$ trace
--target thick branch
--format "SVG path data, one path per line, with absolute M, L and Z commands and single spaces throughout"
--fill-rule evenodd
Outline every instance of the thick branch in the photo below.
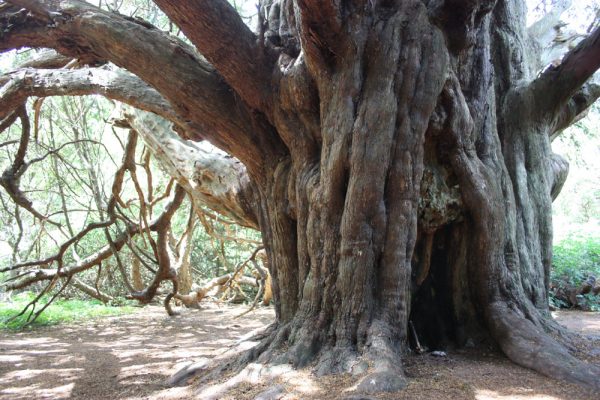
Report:
M 528 32 L 532 37 L 535 40 L 542 46 L 548 45 L 554 38 L 554 31 L 556 26 L 560 21 L 560 17 L 566 10 L 570 8 L 572 4 L 572 0 L 559 0 L 554 2 L 550 11 L 528 28 Z M 551 38 L 546 36 L 551 33 Z
M 560 65 L 556 66 L 551 66 L 547 69 L 535 80 L 530 85 L 530 89 L 536 102 L 537 108 L 541 115 L 546 116 L 551 116 L 570 99 L 572 98 L 581 87 L 600 67 L 600 27 L 598 27 L 585 39 L 579 43 L 579 45 L 565 55 Z
M 72 283 L 73 286 L 84 293 L 93 298 L 95 298 L 105 303 L 106 303 L 114 299 L 110 295 L 106 294 L 95 288 L 76 278 L 73 278 Z
M 7 2 L 25 9 L 39 17 L 47 21 L 51 21 L 52 17 L 57 14 L 47 5 L 34 0 L 7 0 Z
M 565 129 L 584 116 L 589 107 L 600 97 L 600 85 L 591 83 L 585 85 L 578 91 L 573 96 L 563 107 L 556 116 L 554 127 L 550 132 L 552 141 L 559 136 L 560 132 Z
M 4 84 L 0 91 L 0 119 L 6 118 L 9 113 L 31 96 L 41 97 L 54 96 L 72 96 L 97 94 L 126 103 L 140 109 L 153 112 L 176 123 L 186 125 L 185 121 L 180 119 L 169 104 L 158 92 L 136 76 L 125 71 L 100 68 L 95 68 L 71 70 L 59 69 L 58 70 L 25 68 L 12 72 L 0 77 L 0 84 Z
M 177 180 L 179 184 L 185 188 L 197 206 L 205 206 L 216 212 L 229 218 L 241 225 L 258 229 L 257 207 L 252 185 L 245 168 L 239 161 L 216 150 L 210 151 L 195 145 L 191 142 L 183 140 L 173 132 L 169 122 L 150 113 L 138 111 L 131 111 L 127 117 L 130 126 L 138 132 L 166 172 Z
M 569 164 L 567 160 L 563 157 L 558 154 L 552 154 L 549 161 L 550 166 L 552 174 L 551 173 L 552 178 L 551 191 L 552 200 L 556 199 L 560 193 L 569 173 Z
M 36 54 L 31 58 L 19 65 L 19 68 L 32 68 L 51 69 L 55 69 L 64 67 L 74 59 L 64 56 L 60 54 L 53 50 L 45 50 Z
M 37 47 L 54 48 L 65 56 L 97 60 L 108 60 L 132 72 L 152 86 L 168 100 L 181 118 L 197 125 L 213 144 L 241 160 L 257 177 L 261 176 L 264 154 L 277 154 L 283 150 L 278 138 L 265 121 L 257 122 L 256 116 L 236 96 L 217 72 L 188 45 L 156 29 L 114 13 L 105 12 L 87 3 L 72 0 L 60 1 L 59 16 L 53 15 L 51 24 L 28 14 L 14 19 L 14 8 L 0 7 L 0 28 L 3 32 L 3 39 L 0 43 L 0 51 L 24 47 Z M 37 2 L 43 4 L 52 4 L 51 0 Z
M 262 46 L 258 42 L 256 37 L 245 24 L 231 4 L 225 0 L 206 0 L 192 1 L 156 0 L 154 1 L 169 18 L 179 26 L 184 33 L 196 47 L 211 63 L 225 79 L 250 106 L 261 111 L 269 113 L 270 73 L 273 66 L 273 62 L 267 62 Z
M 342 19 L 339 1 L 333 0 L 320 1 L 310 0 L 301 0 L 297 2 L 300 20 L 300 28 L 302 47 L 306 56 L 309 67 L 314 76 L 319 67 L 327 68 L 331 63 L 338 52 Z M 372 4 L 377 2 L 369 2 Z

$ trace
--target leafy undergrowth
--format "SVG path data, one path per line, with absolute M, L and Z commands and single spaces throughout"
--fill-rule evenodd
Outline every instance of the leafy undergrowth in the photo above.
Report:
M 99 317 L 111 316 L 127 314 L 134 312 L 136 308 L 129 305 L 116 306 L 106 305 L 96 300 L 57 299 L 31 324 L 26 327 L 27 329 L 44 326 L 88 320 Z M 14 296 L 8 301 L 0 302 L 0 330 L 22 330 L 25 326 L 29 315 L 29 311 L 18 317 L 10 320 L 16 315 L 32 300 L 35 298 L 35 294 L 28 292 L 24 292 Z M 36 309 L 37 310 L 45 304 L 48 299 L 43 297 Z
M 553 256 L 553 265 L 551 277 L 550 304 L 556 308 L 570 308 L 575 307 L 590 311 L 600 311 L 600 236 L 571 236 L 554 245 Z

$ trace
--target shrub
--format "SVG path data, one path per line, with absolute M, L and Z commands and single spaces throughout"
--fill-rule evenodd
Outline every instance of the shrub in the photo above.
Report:
M 554 246 L 553 263 L 551 274 L 550 304 L 557 308 L 579 307 L 585 310 L 600 311 L 600 295 L 592 293 L 600 288 L 600 237 L 594 236 L 583 237 L 579 236 L 570 236 Z M 584 292 L 591 287 L 591 291 Z

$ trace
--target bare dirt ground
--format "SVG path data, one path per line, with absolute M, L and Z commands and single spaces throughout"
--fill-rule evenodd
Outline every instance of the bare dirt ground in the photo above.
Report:
M 273 318 L 273 309 L 260 309 L 238 319 L 233 319 L 246 308 L 210 305 L 202 310 L 186 310 L 178 317 L 168 318 L 161 307 L 146 307 L 131 315 L 106 318 L 80 324 L 41 328 L 32 332 L 0 333 L 0 399 L 12 400 L 55 399 L 97 399 L 158 400 L 200 398 L 253 399 L 261 392 L 279 383 L 282 390 L 281 399 L 343 399 L 352 394 L 345 390 L 356 383 L 354 378 L 347 376 L 328 377 L 317 379 L 307 371 L 288 373 L 267 382 L 243 383 L 226 394 L 210 396 L 196 385 L 172 388 L 165 381 L 181 367 L 197 360 L 221 355 L 246 333 L 268 324 Z M 598 399 L 600 395 L 560 382 L 556 382 L 513 364 L 500 355 L 492 352 L 456 351 L 441 359 L 430 355 L 411 356 L 406 360 L 405 369 L 410 380 L 407 389 L 398 394 L 363 398 L 370 399 L 526 399 L 530 400 L 577 399 Z M 554 315 L 562 323 L 580 333 L 592 336 L 592 341 L 582 342 L 582 355 L 590 361 L 600 363 L 600 313 L 560 312 Z

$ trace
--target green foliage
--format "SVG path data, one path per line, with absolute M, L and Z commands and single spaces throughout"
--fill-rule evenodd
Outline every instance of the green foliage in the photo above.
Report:
M 123 306 L 105 305 L 96 300 L 71 300 L 57 299 L 45 310 L 31 326 L 31 328 L 72 322 L 89 320 L 93 318 L 126 314 L 134 312 L 135 308 L 129 305 Z M 0 330 L 21 330 L 27 321 L 28 312 L 18 318 L 11 320 L 11 318 L 20 312 L 29 302 L 35 298 L 35 294 L 30 292 L 25 292 L 14 296 L 10 301 L 0 302 Z M 43 304 L 49 298 L 42 298 Z
M 582 309 L 596 312 L 600 311 L 600 296 L 596 295 L 592 293 L 586 293 L 588 294 L 579 295 L 577 296 L 579 305 Z
M 581 284 L 590 274 L 595 276 L 600 275 L 600 237 L 587 237 L 571 236 L 564 240 L 554 246 L 553 263 L 553 276 L 559 277 L 564 276 L 568 277 L 570 282 L 574 284 Z
M 566 130 L 552 143 L 553 151 L 565 157 L 569 163 L 569 174 L 561 193 L 553 204 L 553 211 L 555 222 L 555 228 L 560 237 L 563 230 L 574 224 L 589 224 L 596 227 L 598 233 L 598 218 L 600 214 L 600 164 L 599 151 L 597 143 L 600 138 L 600 106 L 595 105 L 590 108 L 587 117 Z
M 600 236 L 570 236 L 554 245 L 553 266 L 551 273 L 551 287 L 550 304 L 557 308 L 566 308 L 572 306 L 569 301 L 563 294 L 574 288 L 578 288 L 592 277 L 596 280 L 600 280 Z M 577 295 L 577 303 L 581 308 L 596 311 L 600 311 L 600 296 L 593 295 L 592 293 Z

